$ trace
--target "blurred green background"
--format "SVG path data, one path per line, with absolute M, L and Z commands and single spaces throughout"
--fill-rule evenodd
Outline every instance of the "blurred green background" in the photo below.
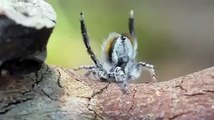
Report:
M 79 23 L 79 14 L 82 10 L 84 12 L 88 31 L 91 41 L 91 45 L 99 58 L 101 55 L 101 45 L 103 41 L 108 35 L 111 32 L 128 32 L 128 23 L 129 11 L 133 9 L 135 12 L 135 22 L 136 32 L 138 39 L 138 61 L 144 61 L 153 64 L 155 67 L 158 80 L 167 80 L 203 69 L 214 65 L 214 17 L 214 0 L 178 0 L 174 1 L 170 0 L 161 0 L 157 1 L 145 0 L 50 0 L 48 1 L 53 7 L 57 14 L 57 25 L 49 41 L 48 48 L 48 54 L 47 63 L 65 67 L 68 68 L 73 68 L 85 64 L 92 64 L 92 62 L 88 56 L 81 37 Z

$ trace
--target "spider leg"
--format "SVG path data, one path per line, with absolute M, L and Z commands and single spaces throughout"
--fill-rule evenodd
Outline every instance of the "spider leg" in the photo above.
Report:
M 76 68 L 72 69 L 75 71 L 82 70 L 82 69 L 89 70 L 96 68 L 96 66 L 94 65 L 83 65 L 81 66 L 80 66 Z
M 123 94 L 129 94 L 130 93 L 128 85 L 129 84 L 125 81 L 126 82 L 118 83 L 117 84 L 120 88 Z
M 89 76 L 90 76 L 91 73 L 95 73 L 92 71 L 88 71 L 83 75 L 88 77 Z
M 130 12 L 129 20 L 128 24 L 129 30 L 130 35 L 134 38 L 136 38 L 135 34 L 134 21 L 134 12 L 132 9 Z
M 128 23 L 129 33 L 133 39 L 133 44 L 135 52 L 137 49 L 137 38 L 135 33 L 134 20 L 134 11 L 132 10 L 131 9 Z M 134 58 L 136 55 L 136 51 L 134 54 Z
M 136 66 L 139 71 L 141 66 L 142 67 L 149 69 L 149 71 L 150 71 L 153 82 L 157 82 L 155 75 L 154 66 L 150 64 L 143 62 L 139 62 Z
M 97 68 L 102 68 L 102 66 L 96 56 L 92 50 L 91 45 L 90 47 L 90 42 L 89 37 L 87 33 L 86 26 L 84 19 L 84 15 L 81 11 L 80 16 L 80 24 L 82 37 L 85 45 L 87 49 L 87 51 L 91 58 L 95 64 Z
M 107 73 L 105 73 L 107 72 L 102 69 L 98 68 L 94 65 L 84 65 L 86 66 L 81 66 L 78 68 L 82 67 L 80 68 L 88 70 L 87 71 L 84 75 L 84 76 L 88 76 L 87 77 L 91 75 L 92 74 L 94 79 L 100 79 L 105 81 L 109 81 L 109 77 Z
M 91 77 L 90 75 L 92 74 L 92 78 L 97 80 L 98 79 L 100 78 L 98 76 L 95 69 L 93 69 L 88 71 L 83 75 L 87 77 Z
M 120 88 L 124 95 L 125 94 L 129 94 L 128 84 L 127 81 L 129 80 L 129 76 L 125 74 L 121 67 L 115 67 L 114 71 L 112 73 L 115 80 L 115 81 Z
M 85 65 L 81 66 L 77 68 L 73 69 L 75 71 L 83 69 L 87 70 L 87 72 L 83 75 L 87 77 L 88 77 L 92 74 L 94 79 L 104 78 L 108 79 L 106 77 L 106 73 L 100 69 L 98 68 L 94 65 Z
M 127 79 L 121 67 L 116 67 L 113 73 L 114 75 L 115 81 L 117 82 L 124 83 L 122 82 L 127 81 Z

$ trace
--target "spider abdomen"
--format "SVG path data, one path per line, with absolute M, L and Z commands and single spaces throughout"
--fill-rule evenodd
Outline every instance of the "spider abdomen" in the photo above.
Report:
M 131 40 L 126 36 L 125 35 L 121 35 L 117 33 L 111 33 L 104 43 L 103 46 L 103 51 L 104 61 L 105 61 L 111 64 L 120 64 L 122 62 L 127 62 L 131 59 L 132 59 L 133 54 L 134 50 Z

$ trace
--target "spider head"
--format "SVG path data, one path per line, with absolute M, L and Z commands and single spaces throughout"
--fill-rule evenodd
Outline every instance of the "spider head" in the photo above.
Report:
M 112 65 L 115 66 L 119 66 L 125 68 L 125 67 L 132 57 L 135 51 L 134 50 L 132 39 L 129 34 L 125 34 L 111 33 L 107 39 L 103 46 L 104 54 L 105 61 L 106 61 Z

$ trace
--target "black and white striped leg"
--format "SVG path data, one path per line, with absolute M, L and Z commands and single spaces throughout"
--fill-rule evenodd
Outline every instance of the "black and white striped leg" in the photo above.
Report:
M 83 70 L 88 70 L 95 69 L 97 67 L 94 65 L 83 65 L 81 66 L 80 66 L 76 68 L 72 69 L 75 71 L 85 69 Z
M 134 20 L 134 11 L 132 10 L 131 9 L 128 23 L 129 32 L 131 36 L 133 38 L 134 44 L 134 48 L 136 52 L 137 49 L 137 38 L 135 33 Z M 135 55 L 134 54 L 134 56 L 135 56 Z
M 114 77 L 116 82 L 118 82 L 122 83 L 127 81 L 128 79 L 127 75 L 124 74 L 124 72 L 121 67 L 116 67 L 114 73 Z
M 130 12 L 129 20 L 128 24 L 129 30 L 130 35 L 134 38 L 136 38 L 135 34 L 134 21 L 134 12 L 132 9 Z
M 93 69 L 93 70 L 88 71 L 83 75 L 87 77 L 93 77 L 92 78 L 97 80 L 98 78 L 99 80 L 98 74 L 97 76 L 96 70 Z M 91 76 L 91 75 L 92 75 L 93 76 Z
M 102 68 L 102 66 L 96 56 L 92 50 L 91 45 L 90 47 L 90 42 L 89 37 L 87 33 L 87 31 L 84 19 L 84 15 L 81 11 L 80 16 L 80 24 L 82 37 L 86 48 L 87 48 L 87 51 L 91 58 L 95 64 L 97 68 Z
M 140 67 L 144 67 L 148 69 L 150 70 L 148 71 L 150 71 L 153 82 L 157 82 L 154 69 L 154 66 L 150 64 L 143 62 L 139 62 L 137 65 L 138 69 L 140 69 Z
M 87 77 L 89 77 L 92 73 L 93 79 L 98 79 L 103 78 L 107 79 L 106 74 L 106 72 L 101 70 L 100 69 L 95 67 L 96 66 L 90 65 L 86 66 L 81 66 L 78 68 L 82 67 L 80 68 L 84 69 L 88 71 L 83 75 Z

